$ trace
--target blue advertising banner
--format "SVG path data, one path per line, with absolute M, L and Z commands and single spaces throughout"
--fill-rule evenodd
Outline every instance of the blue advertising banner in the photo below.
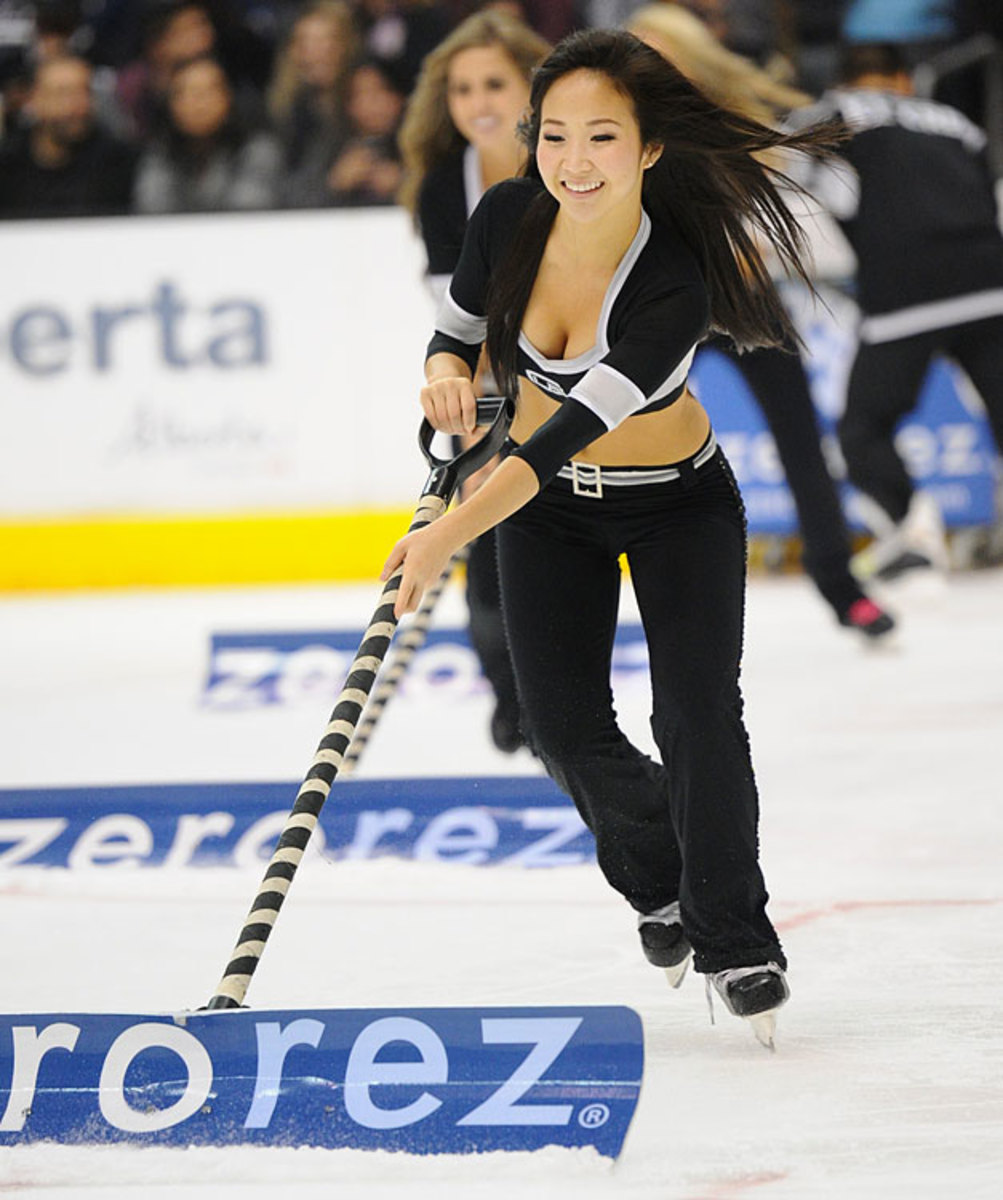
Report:
M 0 1016 L 0 1146 L 51 1140 L 64 1144 L 120 1142 L 176 1146 L 244 1144 L 376 1149 L 428 1154 L 591 1146 L 604 1156 L 617 1157 L 636 1107 L 643 1068 L 643 1038 L 640 1017 L 627 1007 L 231 1011 L 153 1015 L 40 1014 Z
M 300 785 L 292 783 L 222 783 L 0 790 L 0 868 L 22 865 L 85 868 L 121 865 L 161 867 L 244 866 L 267 861 Z M 547 777 L 519 777 L 337 780 L 310 845 L 336 859 L 367 859 L 388 855 L 424 861 L 538 867 L 574 865 L 595 861 L 594 841 L 568 798 Z
M 895 443 L 915 481 L 937 499 L 947 526 L 973 526 L 991 524 L 995 514 L 994 496 L 996 450 L 986 416 L 973 410 L 958 372 L 944 361 L 934 362 L 924 383 L 917 408 L 899 425 Z M 746 505 L 750 533 L 788 536 L 798 532 L 797 516 L 772 436 L 754 396 L 735 364 L 712 349 L 698 353 L 691 375 L 694 387 L 711 416 L 718 439 L 735 472 Z M 839 481 L 845 474 L 835 431 L 837 415 L 831 403 L 838 363 L 831 352 L 808 363 L 809 378 L 815 395 L 822 443 L 833 476 Z M 851 528 L 863 528 L 855 519 L 851 489 L 843 483 L 844 508 Z

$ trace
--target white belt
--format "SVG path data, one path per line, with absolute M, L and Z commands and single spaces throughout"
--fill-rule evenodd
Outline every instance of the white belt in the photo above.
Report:
M 573 461 L 561 467 L 557 473 L 557 477 L 572 481 L 574 494 L 602 499 L 604 487 L 639 486 L 669 482 L 680 479 L 683 473 L 679 468 L 672 466 L 644 468 L 615 468 Z M 694 470 L 706 464 L 715 454 L 717 447 L 715 435 L 712 430 L 706 443 L 688 463 Z

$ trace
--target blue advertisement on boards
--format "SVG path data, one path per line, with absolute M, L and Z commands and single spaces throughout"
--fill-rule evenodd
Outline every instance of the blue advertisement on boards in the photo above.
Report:
M 915 407 L 900 423 L 895 436 L 895 445 L 915 482 L 937 500 L 947 525 L 956 527 L 988 525 L 994 523 L 997 451 L 982 401 L 965 374 L 945 359 L 934 359 L 924 381 Z M 796 512 L 773 439 L 756 399 L 738 368 L 714 348 L 699 351 L 690 375 L 693 385 L 710 414 L 720 442 L 733 467 L 746 503 L 750 534 L 787 536 L 798 533 Z M 824 454 L 833 478 L 838 482 L 850 529 L 865 529 L 856 518 L 853 489 L 844 482 L 846 473 L 835 430 L 844 409 L 847 383 L 856 349 L 857 306 L 841 288 L 822 282 L 817 300 L 801 285 L 785 282 L 781 287 L 789 313 L 803 341 L 801 356 L 814 404 Z
M 944 362 L 935 362 L 926 378 L 917 408 L 901 424 L 895 442 L 917 483 L 936 497 L 948 526 L 974 526 L 991 524 L 995 513 L 994 497 L 996 449 L 987 420 L 967 407 L 956 371 Z M 787 536 L 798 533 L 797 516 L 772 435 L 755 399 L 737 367 L 714 349 L 699 353 L 692 372 L 694 387 L 711 415 L 717 437 L 734 470 L 746 505 L 750 533 Z M 821 440 L 832 475 L 838 480 L 845 474 L 839 452 L 834 415 L 817 406 Z M 849 527 L 860 528 L 854 519 L 851 488 L 841 484 Z M 814 386 L 821 389 L 827 383 L 817 373 L 832 371 L 832 364 L 816 364 Z

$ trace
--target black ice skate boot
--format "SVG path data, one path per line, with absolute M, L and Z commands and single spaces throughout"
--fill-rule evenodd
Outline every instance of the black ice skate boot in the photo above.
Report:
M 758 1040 L 768 1049 L 773 1050 L 777 1011 L 789 998 L 790 992 L 783 969 L 776 963 L 770 962 L 765 964 L 727 969 L 708 975 L 706 985 L 713 1023 L 712 985 L 730 1012 L 749 1021 Z
M 836 615 L 842 626 L 856 630 L 872 641 L 885 638 L 895 630 L 895 622 L 891 615 L 868 597 L 862 596 Z
M 650 963 L 665 970 L 667 980 L 671 987 L 678 988 L 683 981 L 692 953 L 692 949 L 685 935 L 681 922 L 679 902 L 675 901 L 666 906 L 638 917 L 638 928 L 644 954 Z

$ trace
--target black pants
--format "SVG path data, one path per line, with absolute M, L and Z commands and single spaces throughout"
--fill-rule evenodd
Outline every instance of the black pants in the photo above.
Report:
M 525 736 L 554 779 L 572 798 L 595 837 L 600 868 L 611 885 L 639 912 L 649 912 L 678 899 L 699 972 L 772 961 L 784 965 L 784 956 L 765 910 L 767 895 L 758 862 L 758 799 L 750 760 L 738 680 L 743 631 L 746 542 L 744 510 L 730 469 L 720 452 L 697 471 L 687 462 L 682 479 L 662 484 L 606 488 L 603 499 L 574 495 L 571 483 L 558 478 L 497 530 L 504 615 L 518 687 Z M 653 702 L 652 728 L 664 767 L 632 746 L 617 726 L 610 685 L 611 654 L 617 619 L 621 553 L 626 553 L 649 648 Z
M 797 511 L 799 527 L 803 542 L 802 565 L 826 601 L 841 615 L 863 595 L 849 568 L 851 543 L 838 492 L 822 452 L 819 427 L 807 377 L 799 354 L 766 348 L 738 355 L 729 339 L 717 338 L 710 344 L 737 368 L 748 385 L 767 422 Z M 713 413 L 713 395 L 703 399 Z
M 984 402 L 997 445 L 1003 454 L 1003 317 L 996 317 L 877 344 L 859 345 L 849 379 L 845 412 L 838 428 L 849 480 L 856 488 L 876 501 L 898 523 L 906 516 L 915 486 L 893 442 L 898 422 L 916 406 L 923 381 L 933 357 L 939 353 L 955 360 L 966 372 Z
M 497 705 L 512 725 L 518 727 L 519 723 L 514 673 L 507 646 L 501 610 L 495 531 L 489 530 L 470 545 L 466 570 L 467 578 L 466 595 L 469 617 L 469 635 L 483 671 L 494 692 Z

